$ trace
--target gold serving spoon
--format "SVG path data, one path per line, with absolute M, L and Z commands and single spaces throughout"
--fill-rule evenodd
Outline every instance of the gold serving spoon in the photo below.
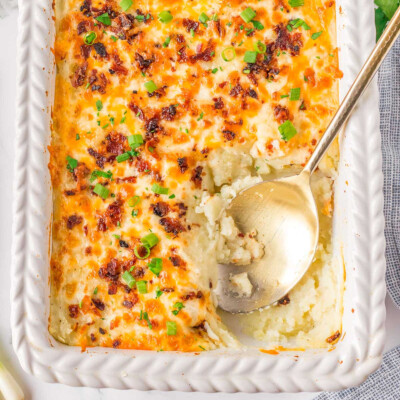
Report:
M 218 299 L 220 308 L 233 313 L 245 313 L 271 305 L 286 295 L 298 282 L 306 272 L 314 257 L 319 235 L 319 229 L 317 209 L 310 185 L 310 177 L 330 145 L 349 117 L 363 92 L 369 84 L 400 32 L 400 7 L 399 7 L 347 94 L 302 172 L 298 175 L 262 182 L 238 193 L 226 209 L 227 215 L 232 217 L 241 232 L 246 233 L 256 229 L 258 233 L 257 239 L 264 245 L 265 252 L 263 258 L 246 266 L 232 265 L 219 265 L 219 281 Z M 236 275 L 246 273 L 252 287 L 250 296 L 239 294 L 232 284 L 232 278 Z

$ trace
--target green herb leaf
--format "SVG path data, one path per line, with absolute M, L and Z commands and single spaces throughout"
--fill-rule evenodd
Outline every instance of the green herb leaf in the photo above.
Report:
M 152 191 L 157 194 L 168 194 L 169 190 L 169 188 L 165 188 L 156 183 L 154 183 L 151 188 Z
M 244 55 L 244 62 L 249 63 L 256 63 L 257 55 L 258 53 L 255 51 L 246 51 Z
M 77 167 L 78 163 L 78 161 L 77 160 L 73 158 L 68 155 L 67 156 L 66 158 L 67 162 L 67 169 L 72 173 L 75 168 Z
M 129 10 L 129 9 L 133 4 L 133 0 L 121 0 L 119 4 L 120 6 L 125 12 Z
M 162 289 L 161 291 L 159 287 L 157 287 L 156 292 L 156 299 L 158 299 L 163 293 Z
M 374 3 L 382 10 L 386 17 L 390 20 L 393 16 L 397 9 L 399 5 L 399 1 L 397 0 L 374 0 Z
M 300 97 L 301 89 L 299 88 L 292 88 L 294 89 L 290 89 L 290 100 L 292 101 L 296 101 L 300 99 Z
M 150 271 L 156 275 L 158 277 L 160 273 L 162 270 L 162 259 L 160 258 L 152 258 L 151 261 L 148 266 Z
M 313 33 L 311 36 L 312 39 L 315 40 L 319 38 L 323 32 L 324 31 L 320 31 L 320 32 Z
M 375 11 L 375 15 L 376 35 L 376 40 L 377 42 L 385 29 L 389 21 L 385 14 L 382 10 L 381 8 L 376 8 Z
M 93 191 L 95 193 L 101 197 L 102 198 L 106 200 L 109 194 L 109 189 L 98 183 L 97 183 L 94 188 Z
M 105 25 L 109 26 L 111 25 L 111 21 L 110 17 L 108 13 L 105 13 L 95 18 L 98 21 Z
M 172 21 L 173 17 L 170 12 L 166 10 L 159 13 L 158 16 L 159 21 L 166 24 Z
M 125 271 L 122 275 L 122 278 L 131 289 L 136 283 L 136 281 L 135 279 L 131 274 L 129 271 Z
M 287 141 L 294 137 L 297 133 L 297 131 L 293 125 L 291 121 L 288 120 L 286 121 L 278 127 L 278 129 L 280 133 L 283 140 Z
M 168 321 L 166 322 L 167 334 L 169 336 L 173 336 L 177 334 L 177 327 L 176 322 L 172 321 Z
M 256 17 L 256 11 L 249 7 L 247 7 L 240 15 L 243 20 L 247 23 L 248 23 Z
M 147 82 L 144 85 L 146 89 L 149 93 L 152 93 L 157 90 L 157 85 L 153 82 L 155 81 L 151 80 Z
M 140 294 L 146 294 L 147 292 L 147 281 L 141 280 L 143 281 L 136 281 L 136 285 L 137 289 Z

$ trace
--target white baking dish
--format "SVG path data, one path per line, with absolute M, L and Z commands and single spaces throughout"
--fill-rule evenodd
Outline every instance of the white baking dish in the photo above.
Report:
M 63 383 L 76 386 L 196 391 L 254 392 L 305 391 L 335 390 L 359 384 L 379 366 L 384 343 L 385 293 L 384 226 L 380 143 L 377 87 L 374 83 L 351 120 L 341 141 L 342 151 L 339 177 L 336 188 L 335 223 L 334 239 L 337 254 L 343 255 L 346 268 L 346 283 L 342 338 L 332 351 L 283 352 L 278 355 L 263 354 L 256 349 L 237 351 L 223 350 L 193 354 L 105 349 L 90 349 L 81 354 L 80 348 L 68 347 L 57 342 L 48 334 L 50 221 L 52 209 L 47 147 L 50 134 L 50 115 L 53 95 L 54 61 L 51 48 L 54 39 L 51 0 L 20 0 L 18 97 L 14 205 L 12 288 L 12 320 L 13 346 L 24 369 L 45 381 Z M 341 68 L 344 73 L 340 89 L 343 96 L 373 45 L 375 37 L 373 2 L 362 0 L 338 0 L 338 28 Z

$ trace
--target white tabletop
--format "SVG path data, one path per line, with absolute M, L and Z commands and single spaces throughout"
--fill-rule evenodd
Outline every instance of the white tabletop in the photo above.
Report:
M 107 400 L 116 399 L 120 400 L 131 399 L 143 400 L 147 399 L 162 400 L 174 399 L 178 400 L 205 399 L 234 399 L 238 400 L 273 399 L 293 399 L 297 400 L 314 398 L 316 394 L 310 393 L 274 395 L 256 394 L 216 394 L 148 392 L 128 391 L 119 391 L 107 389 L 74 388 L 58 384 L 46 384 L 27 374 L 22 370 L 12 349 L 10 323 L 10 273 L 11 225 L 13 166 L 15 122 L 16 70 L 17 10 L 7 17 L 0 20 L 0 180 L 1 184 L 0 213 L 0 277 L 0 359 L 13 374 L 24 390 L 27 399 L 34 400 L 45 400 L 49 399 L 66 400 L 88 400 L 101 399 Z M 387 298 L 387 331 L 386 350 L 400 344 L 400 312 L 389 298 Z

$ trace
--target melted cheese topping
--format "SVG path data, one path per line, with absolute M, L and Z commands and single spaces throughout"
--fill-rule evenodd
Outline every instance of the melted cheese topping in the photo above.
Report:
M 56 0 L 56 33 L 55 52 L 57 69 L 50 165 L 54 195 L 53 241 L 51 267 L 51 301 L 50 332 L 55 338 L 69 345 L 161 350 L 197 351 L 239 344 L 220 321 L 211 289 L 216 285 L 217 252 L 234 252 L 231 244 L 218 243 L 206 223 L 215 221 L 215 214 L 204 215 L 196 209 L 209 197 L 215 198 L 243 179 L 250 184 L 281 168 L 304 165 L 337 107 L 337 80 L 340 76 L 335 41 L 335 1 L 307 0 L 304 6 L 293 8 L 284 0 L 151 1 L 138 0 L 125 12 L 116 0 Z M 159 242 L 150 249 L 143 249 L 140 239 L 152 232 Z M 240 15 L 249 6 L 257 15 L 247 23 Z M 297 131 L 288 141 L 280 131 L 283 124 Z M 173 18 L 168 24 L 160 20 L 168 9 Z M 132 138 L 138 140 L 139 134 L 143 142 L 131 148 Z M 329 197 L 326 212 L 331 213 L 331 201 Z

